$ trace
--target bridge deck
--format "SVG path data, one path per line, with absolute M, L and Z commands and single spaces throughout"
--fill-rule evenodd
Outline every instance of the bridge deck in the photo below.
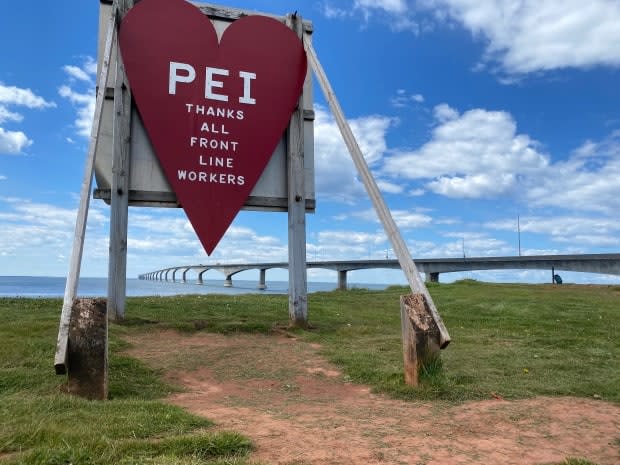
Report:
M 414 260 L 419 271 L 426 274 L 435 280 L 442 273 L 465 271 L 502 269 L 541 269 L 585 272 L 620 276 L 620 254 L 582 254 L 580 255 L 548 255 L 526 256 L 488 257 L 443 258 L 427 258 Z M 271 262 L 269 263 L 219 264 L 221 263 L 176 266 L 162 269 L 140 275 L 139 279 L 162 280 L 167 281 L 170 277 L 173 281 L 177 281 L 177 273 L 182 270 L 182 280 L 185 281 L 187 273 L 192 270 L 198 273 L 198 281 L 201 282 L 203 274 L 209 270 L 217 270 L 226 276 L 226 283 L 232 286 L 232 276 L 243 271 L 257 269 L 261 271 L 259 287 L 265 286 L 265 271 L 274 268 L 288 268 L 288 262 Z M 355 270 L 381 268 L 388 269 L 401 269 L 398 260 L 387 260 L 351 260 L 313 261 L 307 262 L 307 268 L 318 268 L 334 270 L 338 272 L 339 287 L 346 287 L 346 272 Z

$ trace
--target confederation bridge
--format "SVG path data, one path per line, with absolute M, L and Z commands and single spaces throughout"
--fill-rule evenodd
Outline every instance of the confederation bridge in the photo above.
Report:
M 537 269 L 550 270 L 552 283 L 556 270 L 567 271 L 585 272 L 620 276 L 620 254 L 583 254 L 579 255 L 549 255 L 527 256 L 487 257 L 414 259 L 419 272 L 425 273 L 426 282 L 439 282 L 439 274 L 444 273 L 480 270 Z M 275 268 L 288 268 L 288 262 L 269 263 L 192 265 L 176 266 L 142 274 L 138 279 L 179 282 L 187 282 L 188 272 L 192 271 L 197 274 L 197 283 L 202 284 L 204 274 L 210 270 L 217 270 L 225 276 L 224 286 L 233 287 L 232 277 L 236 274 L 248 270 L 260 270 L 258 289 L 266 290 L 266 271 Z M 365 269 L 400 269 L 400 263 L 394 259 L 384 260 L 363 260 L 317 261 L 307 262 L 307 268 L 319 268 L 337 271 L 339 289 L 343 290 L 347 288 L 347 272 Z

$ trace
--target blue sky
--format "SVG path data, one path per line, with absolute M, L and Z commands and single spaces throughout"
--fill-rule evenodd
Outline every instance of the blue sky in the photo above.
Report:
M 609 253 L 620 249 L 620 2 L 611 0 L 564 0 L 560 9 L 556 0 L 398 0 L 286 1 L 238 0 L 232 6 L 282 15 L 296 11 L 314 23 L 314 46 L 414 258 L 518 254 L 517 217 L 521 218 L 521 254 Z M 93 108 L 99 1 L 65 0 L 61 2 L 11 2 L 0 19 L 0 275 L 64 275 L 67 271 Z M 315 84 L 315 159 L 317 211 L 307 217 L 307 259 L 394 258 L 320 91 Z M 287 259 L 287 219 L 284 213 L 241 212 L 210 258 L 205 255 L 181 209 L 130 208 L 128 276 L 169 266 L 214 262 L 283 261 Z M 99 200 L 91 203 L 82 276 L 106 276 L 109 208 Z M 548 282 L 550 272 L 516 271 L 445 275 L 444 281 L 466 276 L 486 280 Z M 379 271 L 353 272 L 349 282 L 404 282 L 399 272 Z M 617 277 L 565 273 L 569 280 L 578 282 L 619 282 Z M 309 280 L 335 280 L 334 272 L 311 270 Z M 268 279 L 286 278 L 285 272 L 269 271 Z

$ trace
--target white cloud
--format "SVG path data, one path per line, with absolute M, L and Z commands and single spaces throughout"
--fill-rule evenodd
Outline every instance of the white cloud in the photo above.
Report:
M 438 194 L 453 198 L 472 198 L 495 197 L 499 196 L 513 189 L 516 184 L 516 180 L 514 175 L 507 173 L 500 174 L 499 177 L 489 174 L 467 175 L 460 177 L 454 177 L 442 176 L 426 185 L 432 191 Z
M 564 160 L 553 162 L 548 155 L 542 152 L 539 143 L 526 134 L 519 133 L 513 115 L 503 111 L 491 111 L 479 108 L 460 113 L 445 103 L 433 108 L 437 126 L 433 129 L 431 140 L 416 150 L 410 151 L 391 150 L 381 170 L 382 179 L 395 183 L 395 179 L 423 180 L 425 190 L 451 198 L 497 198 L 508 195 L 518 196 L 532 208 L 554 207 L 612 214 L 620 209 L 620 145 L 620 131 L 614 131 L 602 141 L 586 141 Z
M 18 113 L 12 112 L 7 108 L 3 106 L 0 105 L 0 123 L 3 123 L 7 121 L 20 122 L 23 120 L 23 115 L 22 115 Z
M 457 119 L 459 118 L 459 113 L 454 109 L 447 104 L 443 103 L 438 105 L 434 109 L 434 115 L 437 120 L 441 123 L 443 123 Z
M 424 227 L 431 225 L 433 221 L 432 217 L 424 213 L 417 211 L 412 211 L 396 209 L 390 211 L 393 218 L 399 228 L 405 230 L 409 230 Z M 349 215 L 352 217 L 358 218 L 368 222 L 379 223 L 380 221 L 375 210 L 373 209 L 368 209 L 366 210 L 358 211 Z
M 182 209 L 130 209 L 128 239 L 128 277 L 169 266 L 186 264 L 244 262 L 268 262 L 287 261 L 289 248 L 277 238 L 269 235 L 262 234 L 249 227 L 233 224 L 226 233 L 212 256 L 208 258 Z M 5 257 L 0 256 L 0 267 L 6 262 L 18 267 L 14 272 L 20 274 L 64 275 L 68 265 L 67 260 L 53 261 L 49 257 L 67 256 L 71 250 L 77 209 L 37 202 L 21 198 L 0 198 L 0 249 Z M 105 276 L 107 272 L 109 225 L 109 207 L 102 202 L 92 202 L 89 211 L 82 269 L 82 276 Z M 282 218 L 283 226 L 286 229 L 286 218 Z
M 211 256 L 206 255 L 189 221 L 181 209 L 159 209 L 151 212 L 141 210 L 129 216 L 130 227 L 128 248 L 139 268 L 136 273 L 142 273 L 160 267 L 167 262 L 173 265 L 223 262 L 223 263 L 273 262 L 288 261 L 288 246 L 276 237 L 259 233 L 252 228 L 234 223 L 230 226 Z M 153 250 L 157 251 L 154 257 L 150 256 Z
M 616 215 L 620 207 L 620 147 L 620 131 L 616 131 L 602 141 L 598 142 L 587 141 L 570 155 L 566 161 L 555 163 L 546 171 L 545 176 L 534 180 L 529 180 L 526 196 L 531 205 L 538 207 L 555 207 L 567 209 L 576 209 L 584 211 L 595 211 L 612 215 Z
M 406 12 L 408 8 L 405 0 L 355 0 L 354 4 L 354 8 L 356 8 L 369 11 L 375 9 L 384 11 L 391 14 L 401 14 Z
M 614 216 L 609 218 L 603 217 L 594 217 L 570 215 L 555 215 L 537 216 L 533 215 L 520 218 L 519 227 L 522 234 L 531 233 L 549 236 L 553 241 L 570 244 L 576 252 L 583 252 L 592 246 L 599 247 L 620 247 L 620 220 Z M 485 223 L 484 227 L 490 229 L 517 232 L 517 224 L 516 219 L 505 219 Z
M 560 242 L 565 242 L 573 246 L 576 244 L 580 245 L 582 251 L 590 249 L 590 247 L 603 247 L 601 248 L 610 247 L 617 248 L 620 244 L 620 238 L 617 236 L 608 236 L 592 233 L 594 234 L 577 235 L 570 238 L 556 238 Z
M 144 213 L 141 208 L 138 212 L 132 214 L 130 225 L 131 229 L 141 233 L 145 231 L 155 234 L 159 233 L 176 237 L 184 237 L 193 233 L 191 225 L 188 219 L 183 214 L 173 214 L 178 212 L 176 210 L 167 214 L 152 214 Z
M 0 263 L 0 267 L 9 264 L 13 273 L 20 275 L 37 275 L 60 276 L 66 274 L 69 262 L 58 257 L 68 256 L 72 246 L 77 208 L 68 208 L 46 203 L 35 202 L 22 198 L 0 198 L 0 230 L 4 231 L 0 238 L 0 249 L 5 252 Z M 90 208 L 82 264 L 82 276 L 104 275 L 102 268 L 107 267 L 108 245 L 108 237 L 107 207 L 95 202 Z
M 406 107 L 413 104 L 413 105 L 422 103 L 426 100 L 423 95 L 418 93 L 416 94 L 409 94 L 406 90 L 402 89 L 398 89 L 396 95 L 390 99 L 390 103 L 397 108 L 401 108 Z
M 366 196 L 363 186 L 357 179 L 357 172 L 335 121 L 325 108 L 319 106 L 315 106 L 316 117 L 314 122 L 315 140 L 314 154 L 317 196 L 323 196 L 336 201 L 353 202 L 361 196 Z M 355 135 L 367 162 L 371 166 L 381 160 L 387 148 L 386 138 L 387 131 L 393 123 L 392 119 L 382 116 L 368 116 L 366 117 L 349 120 L 351 128 Z
M 25 133 L 18 131 L 8 131 L 0 127 L 0 154 L 5 154 L 14 155 L 22 153 L 24 149 L 32 145 L 33 141 L 28 138 Z
M 391 213 L 398 227 L 404 230 L 408 230 L 423 227 L 429 226 L 432 222 L 432 218 L 428 215 L 422 213 L 406 211 L 407 210 L 393 210 Z
M 93 89 L 84 93 L 77 92 L 67 85 L 64 85 L 59 88 L 59 95 L 69 100 L 76 107 L 77 117 L 75 124 L 79 135 L 86 137 L 90 135 L 95 109 L 96 100 Z
M 41 109 L 55 106 L 54 102 L 48 102 L 43 98 L 34 94 L 32 90 L 19 88 L 15 86 L 7 86 L 0 82 L 0 105 L 11 105 L 24 106 L 31 109 Z
M 47 102 L 44 98 L 37 95 L 31 90 L 12 86 L 8 86 L 0 82 L 0 123 L 11 122 L 22 122 L 24 118 L 22 114 L 9 110 L 9 106 L 18 106 L 25 107 L 29 109 L 42 109 L 56 106 L 53 102 Z M 8 130 L 0 127 L 0 154 L 6 154 L 13 155 L 22 153 L 24 149 L 30 146 L 33 142 L 24 132 Z
M 73 65 L 64 65 L 63 69 L 69 76 L 78 80 L 85 81 L 91 84 L 92 80 L 91 75 L 83 69 Z
M 262 236 L 254 231 L 253 236 L 251 236 L 240 239 L 225 235 L 211 258 L 215 262 L 220 262 L 224 263 L 228 262 L 245 263 L 268 262 L 288 262 L 288 247 L 279 240 L 268 236 Z
M 325 230 L 319 232 L 315 242 L 309 241 L 307 248 L 307 255 L 310 260 L 333 260 L 382 258 L 388 245 L 386 235 L 381 231 L 371 232 L 344 230 Z M 374 254 L 381 250 L 381 255 L 375 258 Z
M 593 0 L 586 2 L 582 0 L 472 0 L 418 0 L 414 1 L 398 0 L 354 0 L 350 8 L 324 5 L 324 14 L 330 18 L 353 17 L 356 12 L 361 14 L 365 22 L 375 18 L 389 25 L 392 30 L 419 32 L 421 23 L 427 29 L 428 18 L 421 15 L 423 11 L 430 12 L 433 21 L 447 22 L 451 28 L 456 22 L 470 32 L 474 38 L 482 40 L 486 47 L 485 54 L 476 68 L 483 69 L 487 64 L 498 65 L 509 77 L 502 77 L 503 82 L 515 82 L 513 77 L 529 73 L 567 68 L 589 68 L 595 66 L 620 66 L 620 5 L 617 0 Z
M 401 194 L 404 190 L 404 186 L 380 179 L 377 179 L 376 182 L 379 188 L 382 193 L 393 194 Z
M 323 14 L 330 19 L 338 19 L 354 17 L 360 14 L 366 24 L 373 17 L 378 17 L 387 22 L 390 28 L 395 31 L 410 31 L 418 34 L 420 28 L 418 23 L 411 12 L 406 0 L 354 0 L 350 7 L 335 6 L 330 2 L 325 2 L 322 6 Z
M 0 236 L 0 249 L 13 256 L 30 256 L 38 251 L 46 255 L 49 251 L 67 250 L 75 219 L 75 210 L 60 207 L 48 204 L 35 203 L 25 199 L 11 198 L 0 198 L 0 226 L 3 232 Z
M 88 56 L 86 56 L 83 63 L 82 68 L 87 74 L 91 76 L 95 76 L 97 72 L 97 61 L 95 61 L 92 57 Z
M 438 125 L 433 131 L 431 140 L 419 149 L 411 152 L 394 151 L 384 164 L 384 172 L 395 177 L 404 177 L 410 179 L 431 179 L 425 186 L 430 191 L 453 198 L 476 198 L 495 197 L 509 193 L 516 185 L 518 177 L 539 172 L 549 165 L 548 157 L 538 151 L 538 143 L 526 135 L 518 133 L 516 123 L 509 113 L 501 111 L 490 111 L 482 109 L 474 109 L 461 114 L 446 104 L 436 106 L 434 112 Z
M 437 18 L 446 17 L 461 24 L 476 37 L 483 37 L 487 43 L 485 61 L 498 61 L 506 72 L 519 74 L 572 67 L 583 68 L 600 65 L 620 66 L 620 3 L 613 0 L 593 0 L 586 2 L 579 0 L 519 0 L 420 0 L 418 4 L 432 10 Z
M 442 258 L 457 257 L 462 258 L 464 254 L 467 257 L 500 256 L 514 255 L 515 249 L 504 241 L 500 239 L 495 238 L 483 233 L 459 232 L 447 233 L 442 236 L 449 240 L 437 242 L 425 240 L 408 240 L 407 245 L 414 259 L 419 258 Z
M 382 116 L 370 116 L 352 120 L 351 125 L 371 168 L 378 173 L 375 177 L 380 188 L 386 194 L 424 195 L 426 191 L 452 198 L 487 199 L 515 196 L 533 208 L 553 207 L 607 213 L 617 212 L 620 208 L 620 131 L 615 131 L 602 141 L 586 141 L 565 160 L 554 162 L 541 148 L 541 144 L 526 134 L 519 133 L 516 122 L 510 113 L 476 108 L 460 113 L 445 102 L 432 109 L 437 124 L 432 131 L 430 140 L 417 149 L 408 151 L 388 148 L 386 139 L 388 130 L 395 120 Z M 315 126 L 315 161 L 317 194 L 332 200 L 352 203 L 357 199 L 366 195 L 334 120 L 323 107 L 317 106 Z M 408 185 L 408 181 L 417 181 L 422 186 Z
M 96 102 L 95 85 L 96 63 L 91 57 L 87 57 L 81 67 L 70 65 L 63 66 L 63 69 L 69 78 L 69 82 L 59 88 L 58 92 L 60 96 L 70 101 L 76 109 L 77 117 L 74 123 L 78 134 L 85 137 L 90 137 Z
M 371 244 L 378 245 L 384 243 L 386 239 L 385 235 L 381 232 L 376 233 L 351 231 L 341 231 L 325 230 L 318 233 L 319 243 L 324 244 L 334 243 L 335 244 L 353 244 L 357 245 L 362 244 Z
M 7 176 L 1 175 L 0 176 L 0 181 L 3 181 L 8 179 Z
M 453 254 L 448 256 L 463 256 L 464 253 L 466 257 L 485 256 L 501 256 L 514 255 L 515 247 L 498 238 L 490 237 L 488 234 L 479 232 L 452 232 L 444 234 L 444 237 L 453 238 L 457 240 L 442 246 Z
M 336 7 L 326 1 L 322 6 L 323 13 L 327 18 L 332 19 L 339 18 L 343 18 L 347 17 L 351 15 L 351 10 Z

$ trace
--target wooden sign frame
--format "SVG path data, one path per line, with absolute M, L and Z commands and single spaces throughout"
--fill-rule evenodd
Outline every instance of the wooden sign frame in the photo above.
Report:
M 136 180 L 136 169 L 144 169 L 144 164 L 138 167 L 131 161 L 150 150 L 146 157 L 154 157 L 144 129 L 143 147 L 132 145 L 132 140 L 139 130 L 135 119 L 140 117 L 135 110 L 118 46 L 118 28 L 123 17 L 133 4 L 134 0 L 101 0 L 100 26 L 105 32 L 105 40 L 100 42 L 96 104 L 81 192 L 72 250 L 61 314 L 54 367 L 59 375 L 69 372 L 68 347 L 72 307 L 76 299 L 93 177 L 97 177 L 99 189 L 95 190 L 94 197 L 106 200 L 111 206 L 107 306 L 107 317 L 112 320 L 125 318 L 128 209 L 130 205 L 140 206 L 179 207 L 172 191 L 132 189 L 132 172 Z M 258 182 L 245 206 L 247 210 L 288 211 L 289 264 L 289 314 L 292 324 L 303 327 L 307 326 L 307 286 L 305 213 L 314 210 L 313 125 L 311 81 L 309 71 L 303 91 L 284 137 L 278 148 L 283 154 L 275 154 L 275 170 L 269 173 L 271 162 L 266 169 L 269 177 Z M 199 8 L 223 28 L 222 22 L 231 22 L 248 14 L 261 14 L 230 8 L 201 4 Z M 302 41 L 309 41 L 313 26 L 296 15 L 278 19 L 294 30 Z M 284 180 L 284 194 L 280 183 L 280 195 L 261 191 L 261 183 L 269 188 L 274 184 L 274 173 Z M 148 164 L 148 172 L 151 177 L 158 161 L 154 158 Z
M 417 384 L 417 367 L 420 356 L 434 358 L 438 349 L 447 347 L 451 338 L 419 273 L 399 230 L 386 205 L 311 43 L 306 24 L 296 14 L 287 16 L 284 21 L 303 41 L 310 67 L 314 71 L 334 116 L 349 152 L 412 290 L 414 298 L 421 308 L 403 309 L 401 314 L 407 383 Z M 131 189 L 132 123 L 133 114 L 131 96 L 118 50 L 115 62 L 113 121 L 112 130 L 113 150 L 110 185 L 108 199 L 111 206 L 110 229 L 110 255 L 107 309 L 108 319 L 123 318 L 125 298 L 128 207 L 132 201 L 137 205 L 175 206 L 174 202 L 151 197 L 141 198 Z M 286 134 L 286 207 L 288 211 L 289 241 L 289 315 L 292 325 L 307 327 L 307 287 L 305 215 L 307 207 L 307 192 L 304 153 L 307 146 L 304 127 L 308 121 L 305 106 L 306 101 L 302 93 Z M 69 326 L 78 283 L 93 175 L 95 168 L 105 98 L 108 90 L 110 64 L 117 44 L 116 33 L 120 20 L 133 3 L 133 0 L 114 0 L 107 20 L 106 39 L 101 56 L 96 107 L 80 200 L 69 272 L 65 290 L 55 360 L 56 373 L 62 374 L 68 371 Z M 421 328 L 411 330 L 409 320 L 419 318 L 418 310 L 427 316 L 434 327 L 413 337 L 408 336 Z M 231 20 L 245 14 L 239 10 L 202 5 L 201 9 Z M 104 350 L 107 355 L 107 330 Z M 105 382 L 107 387 L 107 364 Z

